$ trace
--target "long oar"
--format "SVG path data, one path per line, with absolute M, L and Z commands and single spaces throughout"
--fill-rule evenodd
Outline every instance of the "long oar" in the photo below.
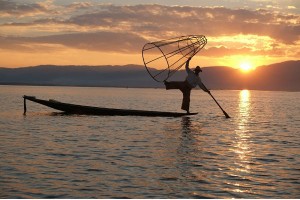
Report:
M 223 109 L 216 100 L 210 92 L 209 93 L 210 95 L 219 107 L 223 112 L 226 118 L 230 118 L 230 117 Z

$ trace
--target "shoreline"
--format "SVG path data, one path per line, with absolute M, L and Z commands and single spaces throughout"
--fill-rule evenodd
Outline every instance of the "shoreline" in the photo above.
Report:
M 0 83 L 0 86 L 30 86 L 49 87 L 79 87 L 86 88 L 90 87 L 95 88 L 97 87 L 102 88 L 115 88 L 134 89 L 164 89 L 164 87 L 142 87 L 136 87 L 118 86 L 112 86 L 106 85 L 108 86 L 102 85 L 68 85 L 50 84 L 36 84 L 18 83 Z M 238 90 L 260 91 L 277 92 L 300 92 L 300 90 L 275 90 L 257 89 L 238 88 L 219 89 L 215 88 L 217 89 L 212 89 L 210 90 L 217 91 L 223 91 L 227 90 L 231 91 Z M 201 90 L 199 87 L 192 89 L 194 90 Z

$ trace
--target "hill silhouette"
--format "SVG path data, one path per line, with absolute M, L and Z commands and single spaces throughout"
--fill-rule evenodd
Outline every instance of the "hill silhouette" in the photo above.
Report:
M 162 83 L 155 82 L 148 74 L 144 67 L 139 65 L 111 66 L 65 66 L 43 65 L 39 66 L 18 68 L 0 68 L 0 84 L 23 85 L 48 85 L 71 86 L 81 86 L 126 87 L 165 87 Z M 207 87 L 211 89 L 239 89 L 262 90 L 275 90 L 300 91 L 300 81 L 299 77 L 300 71 L 300 60 L 296 61 L 290 61 L 257 67 L 256 70 L 247 73 L 243 73 L 239 70 L 230 67 L 220 66 L 203 67 L 203 71 L 200 76 Z M 185 70 L 179 70 L 170 80 L 184 80 L 186 76 Z

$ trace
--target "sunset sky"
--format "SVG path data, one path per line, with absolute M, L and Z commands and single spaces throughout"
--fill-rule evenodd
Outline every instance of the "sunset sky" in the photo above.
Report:
M 207 45 L 197 56 L 193 58 L 192 63 L 204 66 L 222 65 L 237 68 L 243 65 L 257 66 L 290 60 L 299 60 L 300 56 L 300 0 L 163 0 L 124 0 L 120 1 L 96 0 L 75 1 L 65 0 L 0 0 L 0 67 L 20 67 L 49 64 L 62 65 L 110 65 L 143 64 L 141 53 L 142 48 L 145 43 L 184 35 L 205 35 L 208 41 Z

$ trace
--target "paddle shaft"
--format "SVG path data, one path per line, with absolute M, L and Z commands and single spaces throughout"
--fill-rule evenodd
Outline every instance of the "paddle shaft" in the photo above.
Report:
M 24 111 L 23 115 L 26 115 L 27 110 L 26 103 L 26 99 L 24 97 Z
M 223 112 L 226 118 L 230 118 L 230 117 L 223 109 L 213 96 L 209 91 L 209 94 L 213 99 L 219 107 Z

